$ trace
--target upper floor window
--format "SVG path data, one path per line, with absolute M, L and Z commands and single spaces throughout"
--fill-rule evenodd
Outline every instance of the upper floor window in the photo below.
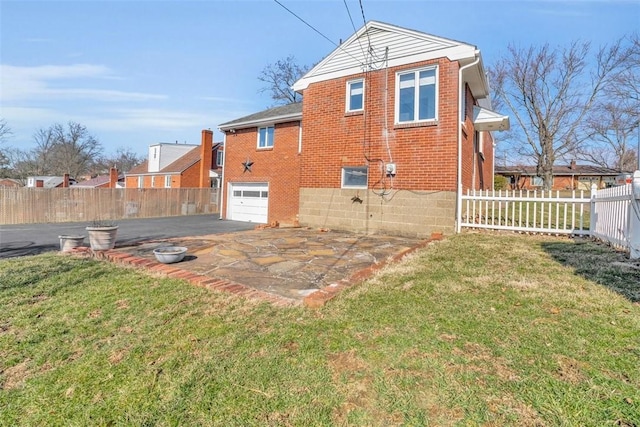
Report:
M 437 66 L 415 70 L 407 72 L 401 72 L 396 74 L 396 104 L 395 108 L 396 116 L 396 123 L 407 123 L 429 121 L 437 120 Z
M 347 81 L 346 96 L 346 112 L 362 111 L 364 108 L 364 82 L 363 78 L 358 80 Z
M 264 127 L 258 129 L 258 142 L 257 146 L 259 149 L 266 148 L 272 148 L 274 145 L 274 126 Z
M 219 167 L 223 166 L 223 160 L 224 152 L 219 150 L 216 153 L 216 166 L 220 166 Z

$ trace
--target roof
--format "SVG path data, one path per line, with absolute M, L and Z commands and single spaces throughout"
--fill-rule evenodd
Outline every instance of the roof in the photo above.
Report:
M 593 176 L 616 176 L 620 174 L 618 170 L 592 165 L 558 165 L 553 167 L 552 175 L 570 175 Z M 524 166 L 520 165 L 510 166 L 499 166 L 495 165 L 495 173 L 500 174 L 513 174 L 537 176 L 538 175 L 536 166 Z
M 283 123 L 302 119 L 302 102 L 299 102 L 271 108 L 230 121 L 219 125 L 219 129 L 223 131 L 253 127 L 270 124 Z
M 99 187 L 106 184 L 110 183 L 110 175 L 101 175 L 94 178 L 87 180 L 79 182 L 73 185 L 73 187 Z M 124 178 L 124 174 L 118 174 L 118 181 Z
M 312 83 L 361 73 L 366 71 L 379 69 L 384 66 L 393 67 L 445 57 L 452 61 L 459 61 L 464 65 L 471 63 L 478 57 L 478 63 L 465 71 L 465 78 L 476 98 L 483 98 L 490 95 L 479 50 L 474 45 L 421 32 L 377 21 L 369 21 L 348 39 L 315 66 L 292 86 L 295 91 L 303 91 Z
M 195 146 L 195 147 L 162 169 L 156 172 L 148 172 L 148 160 L 144 161 L 130 170 L 126 175 L 128 176 L 135 175 L 147 175 L 170 174 L 178 174 L 183 172 L 200 160 L 200 152 L 201 146 Z M 214 143 L 212 147 L 212 151 L 223 146 L 222 143 Z

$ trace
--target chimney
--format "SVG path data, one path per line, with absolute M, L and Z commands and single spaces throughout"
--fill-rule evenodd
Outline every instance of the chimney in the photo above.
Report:
M 200 177 L 199 188 L 209 188 L 211 184 L 210 176 L 209 176 L 212 165 L 212 158 L 213 132 L 210 130 L 202 130 L 202 138 L 200 154 Z
M 69 173 L 65 173 L 63 177 L 63 181 L 62 186 L 64 188 L 68 188 L 69 186 Z
M 573 170 L 574 169 L 576 168 L 576 163 L 575 159 L 573 160 L 571 160 L 569 168 Z
M 109 188 L 116 188 L 118 180 L 118 172 L 116 167 L 112 167 L 110 168 L 109 181 Z

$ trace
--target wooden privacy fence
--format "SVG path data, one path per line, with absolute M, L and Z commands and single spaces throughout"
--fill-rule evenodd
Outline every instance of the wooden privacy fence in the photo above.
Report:
M 519 231 L 524 232 L 591 236 L 622 250 L 630 251 L 633 259 L 640 257 L 640 200 L 635 200 L 631 183 L 626 185 L 597 190 L 594 184 L 588 196 L 583 191 L 577 192 L 511 191 L 474 191 L 462 196 L 462 214 L 461 227 Z
M 164 188 L 152 189 L 130 188 L 102 189 L 72 188 L 0 188 L 0 224 L 48 223 L 82 221 L 87 222 L 133 218 L 187 215 L 219 212 L 218 199 L 218 188 Z

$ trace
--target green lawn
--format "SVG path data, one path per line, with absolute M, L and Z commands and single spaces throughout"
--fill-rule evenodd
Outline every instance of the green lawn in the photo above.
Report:
M 181 281 L 159 278 L 100 262 L 54 254 L 0 261 L 0 425 L 195 425 L 248 426 L 389 425 L 640 426 L 640 271 L 612 249 L 583 240 L 478 233 L 454 236 L 426 248 L 339 296 L 322 309 L 277 308 L 198 288 Z

